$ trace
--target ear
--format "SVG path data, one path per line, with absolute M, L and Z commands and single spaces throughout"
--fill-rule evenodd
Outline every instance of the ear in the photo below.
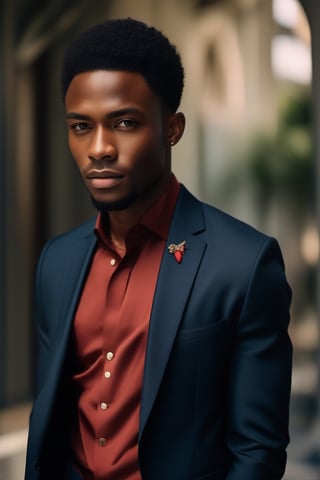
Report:
M 171 114 L 170 113 L 168 120 L 168 134 L 167 136 L 170 146 L 174 146 L 180 139 L 182 136 L 184 132 L 185 126 L 185 117 L 183 113 L 179 112 Z

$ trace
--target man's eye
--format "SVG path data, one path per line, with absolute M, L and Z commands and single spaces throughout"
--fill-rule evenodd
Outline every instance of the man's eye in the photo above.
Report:
M 127 129 L 135 127 L 137 123 L 136 122 L 136 121 L 128 119 L 124 119 L 120 121 L 116 124 L 116 127 L 124 128 Z
M 82 123 L 76 123 L 71 125 L 71 129 L 78 133 L 80 133 L 85 131 L 90 128 L 88 123 L 80 122 Z

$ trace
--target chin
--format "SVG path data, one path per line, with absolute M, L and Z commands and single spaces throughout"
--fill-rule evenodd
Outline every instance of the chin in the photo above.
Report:
M 134 193 L 129 194 L 125 197 L 118 200 L 107 202 L 98 200 L 91 195 L 91 201 L 93 205 L 97 210 L 101 212 L 110 211 L 118 211 L 125 210 L 129 207 L 136 201 L 137 197 L 138 196 Z

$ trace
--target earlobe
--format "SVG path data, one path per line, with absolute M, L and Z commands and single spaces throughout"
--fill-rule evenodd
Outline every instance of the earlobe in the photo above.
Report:
M 179 141 L 182 136 L 184 132 L 185 124 L 185 117 L 183 113 L 182 112 L 178 112 L 171 115 L 169 120 L 168 137 L 170 144 L 170 146 L 174 146 Z

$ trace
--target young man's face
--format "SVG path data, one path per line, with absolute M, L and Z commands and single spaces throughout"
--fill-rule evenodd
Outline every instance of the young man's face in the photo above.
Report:
M 171 170 L 170 147 L 175 116 L 165 113 L 158 98 L 139 74 L 121 71 L 98 70 L 79 74 L 74 77 L 68 89 L 65 101 L 69 136 L 69 146 L 87 187 L 96 204 L 106 210 L 123 210 L 133 205 L 148 206 L 153 197 L 167 184 Z

